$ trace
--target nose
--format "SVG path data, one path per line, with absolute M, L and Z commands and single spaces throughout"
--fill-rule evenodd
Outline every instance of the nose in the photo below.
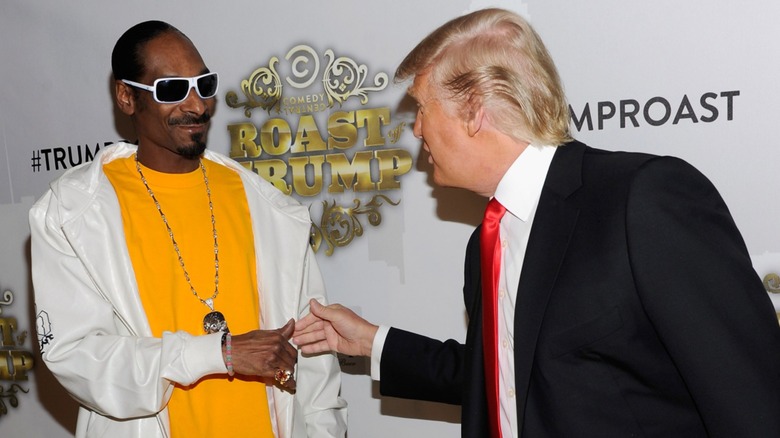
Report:
M 418 110 L 413 127 L 413 134 L 416 138 L 421 139 L 422 139 L 422 118 L 419 110 Z
M 206 102 L 199 95 L 194 87 L 191 87 L 185 100 L 180 103 L 180 107 L 182 111 L 194 114 L 200 115 L 204 113 L 206 109 Z

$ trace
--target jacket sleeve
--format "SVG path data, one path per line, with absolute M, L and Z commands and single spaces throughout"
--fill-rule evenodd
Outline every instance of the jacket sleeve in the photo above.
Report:
M 678 159 L 661 158 L 648 161 L 639 172 L 630 187 L 627 216 L 629 247 L 632 267 L 643 306 L 684 380 L 711 437 L 758 436 L 780 436 L 780 331 L 770 302 L 753 268 L 745 245 L 722 199 L 710 182 L 691 166 Z
M 464 345 L 454 340 L 441 341 L 395 328 L 391 328 L 385 342 L 380 363 L 381 369 L 380 391 L 382 395 L 460 405 L 462 401 L 464 374 Z
M 481 348 L 481 301 L 479 297 L 480 288 L 479 235 L 479 227 L 472 234 L 467 247 L 464 269 L 464 303 L 469 319 L 466 343 L 462 343 L 453 339 L 442 341 L 395 328 L 390 328 L 383 347 L 380 365 L 380 391 L 382 395 L 467 406 L 484 397 L 484 379 L 472 377 L 483 375 Z
M 162 410 L 170 397 L 174 382 L 189 384 L 206 374 L 226 371 L 221 359 L 219 335 L 194 337 L 182 332 L 165 334 L 161 339 L 148 336 L 148 327 L 140 329 L 126 319 L 128 303 L 116 297 L 129 296 L 121 291 L 132 287 L 121 282 L 132 276 L 131 266 L 118 266 L 110 260 L 89 261 L 82 257 L 84 245 L 119 245 L 106 234 L 106 241 L 87 243 L 74 238 L 93 226 L 91 233 L 106 226 L 105 212 L 85 220 L 81 215 L 68 223 L 69 232 L 65 233 L 59 210 L 60 204 L 53 191 L 49 191 L 33 207 L 30 212 L 32 272 L 41 352 L 44 362 L 62 385 L 82 405 L 103 415 L 121 419 L 136 418 L 155 414 Z M 97 274 L 101 270 L 101 275 L 115 280 L 111 292 Z
M 345 437 L 347 429 L 347 403 L 340 397 L 341 375 L 339 364 L 335 354 L 321 354 L 317 355 L 300 355 L 297 367 L 297 390 L 295 398 L 304 415 L 306 431 L 305 436 L 313 438 L 340 437 Z M 321 303 L 327 303 L 323 281 L 312 250 L 308 247 L 306 253 L 304 264 L 303 288 L 298 313 L 299 318 L 309 313 L 309 301 L 312 297 Z M 295 432 L 292 436 L 299 436 Z

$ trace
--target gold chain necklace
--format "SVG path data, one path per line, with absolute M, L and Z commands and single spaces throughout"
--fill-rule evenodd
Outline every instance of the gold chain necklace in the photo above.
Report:
M 200 302 L 209 307 L 211 311 L 204 316 L 203 323 L 204 331 L 209 334 L 221 331 L 225 332 L 229 331 L 224 315 L 220 311 L 215 311 L 213 302 L 219 293 L 219 249 L 216 225 L 209 183 L 205 168 L 202 161 L 198 161 L 202 172 L 206 188 L 210 212 L 214 243 L 215 289 L 211 297 L 204 299 L 199 296 L 191 281 L 182 256 L 172 230 L 158 200 L 149 185 L 143 173 L 136 152 L 134 156 L 136 168 L 144 185 L 152 199 L 165 225 L 178 258 L 179 263 L 192 293 Z

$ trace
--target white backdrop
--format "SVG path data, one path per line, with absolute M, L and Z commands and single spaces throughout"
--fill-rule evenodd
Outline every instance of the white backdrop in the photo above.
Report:
M 0 3 L 0 270 L 0 332 L 12 317 L 16 322 L 13 341 L 0 344 L 0 437 L 68 437 L 74 434 L 76 407 L 39 361 L 24 380 L 2 380 L 3 359 L 37 352 L 29 266 L 27 211 L 53 178 L 98 146 L 132 136 L 128 122 L 115 111 L 111 95 L 110 52 L 118 36 L 130 26 L 146 19 L 161 19 L 176 25 L 193 40 L 211 69 L 221 74 L 220 100 L 210 136 L 210 148 L 226 153 L 230 152 L 229 124 L 251 123 L 259 127 L 270 115 L 258 107 L 248 116 L 226 104 L 226 92 L 239 90 L 240 82 L 275 56 L 289 79 L 290 63 L 284 56 L 296 45 L 306 45 L 322 56 L 328 49 L 367 66 L 369 83 L 381 72 L 390 76 L 404 55 L 427 33 L 450 18 L 491 4 L 513 9 L 528 17 L 546 42 L 560 70 L 575 118 L 575 137 L 597 147 L 674 155 L 684 158 L 709 176 L 728 203 L 762 277 L 780 271 L 780 236 L 776 222 L 780 209 L 773 200 L 779 183 L 773 167 L 780 159 L 775 137 L 780 59 L 780 3 L 769 0 L 706 0 L 638 2 L 621 0 L 540 0 L 491 2 L 462 0 L 371 2 L 353 0 L 280 2 L 134 1 L 87 0 L 79 2 L 9 0 Z M 462 191 L 432 187 L 425 160 L 416 161 L 419 145 L 408 129 L 413 115 L 403 112 L 404 85 L 390 84 L 381 90 L 368 93 L 367 105 L 353 98 L 344 103 L 342 110 L 387 107 L 393 116 L 383 134 L 405 122 L 403 133 L 391 147 L 407 150 L 415 161 L 409 172 L 399 176 L 400 188 L 381 193 L 401 204 L 381 206 L 381 224 L 373 226 L 364 221 L 364 234 L 329 256 L 321 250 L 318 256 L 331 299 L 354 308 L 369 319 L 440 337 L 465 338 L 465 316 L 461 297 L 463 254 L 468 235 L 479 220 L 485 200 Z M 362 361 L 345 357 L 343 394 L 349 403 L 350 437 L 458 436 L 459 407 L 379 397 Z M 298 197 L 316 212 L 327 193 L 313 198 Z M 349 192 L 337 198 L 342 203 L 370 196 Z M 286 118 L 294 128 L 301 116 L 275 116 Z M 322 93 L 315 85 L 303 94 Z

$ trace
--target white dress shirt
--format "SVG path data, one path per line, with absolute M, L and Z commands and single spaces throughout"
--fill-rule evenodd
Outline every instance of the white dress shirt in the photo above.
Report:
M 545 146 L 540 147 L 529 145 L 508 170 L 499 183 L 494 196 L 507 210 L 499 225 L 502 261 L 498 285 L 498 324 L 499 396 L 502 438 L 517 437 L 518 431 L 514 371 L 514 314 L 518 286 L 526 248 L 544 182 L 555 151 L 555 147 Z

